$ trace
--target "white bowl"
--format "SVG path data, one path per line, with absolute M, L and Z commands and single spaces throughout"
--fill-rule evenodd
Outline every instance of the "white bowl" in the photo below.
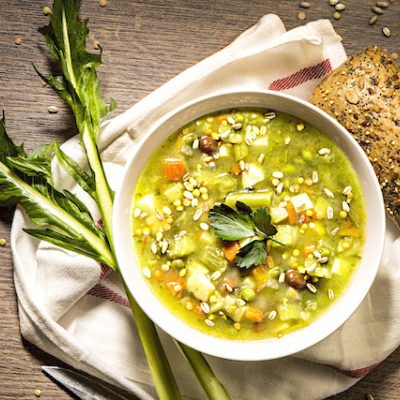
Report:
M 144 312 L 161 328 L 176 339 L 193 348 L 209 355 L 234 360 L 266 360 L 279 358 L 296 353 L 315 344 L 328 336 L 344 323 L 354 312 L 366 295 L 375 277 L 382 255 L 385 232 L 385 214 L 383 201 L 379 185 L 372 167 L 362 149 L 346 130 L 335 120 L 321 110 L 307 102 L 291 96 L 269 91 L 254 91 L 250 92 L 225 92 L 197 99 L 180 107 L 157 122 L 142 138 L 126 167 L 125 173 L 115 199 L 113 218 L 113 233 L 115 249 L 120 269 L 128 287 Z M 131 228 L 132 210 L 132 201 L 136 183 L 144 166 L 151 155 L 166 138 L 187 123 L 203 115 L 223 109 L 236 108 L 245 106 L 264 107 L 294 115 L 319 129 L 329 137 L 340 147 L 352 164 L 359 178 L 365 198 L 367 219 L 366 236 L 362 259 L 344 293 L 320 316 L 309 325 L 278 339 L 244 341 L 218 338 L 195 329 L 178 317 L 161 303 L 152 292 L 141 272 L 133 247 L 133 237 Z

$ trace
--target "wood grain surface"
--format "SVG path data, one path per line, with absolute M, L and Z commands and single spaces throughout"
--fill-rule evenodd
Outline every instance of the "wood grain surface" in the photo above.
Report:
M 302 22 L 297 19 L 300 1 L 284 0 L 164 0 L 108 0 L 106 7 L 100 7 L 97 0 L 83 0 L 81 16 L 90 18 L 90 33 L 89 46 L 97 39 L 104 48 L 104 64 L 100 69 L 104 96 L 108 99 L 112 96 L 117 102 L 120 113 L 175 75 L 226 45 L 266 13 L 277 13 L 283 20 L 287 29 L 321 18 L 330 18 L 343 40 L 347 53 L 351 54 L 371 44 L 376 44 L 393 52 L 400 52 L 400 0 L 394 0 L 375 26 L 369 26 L 368 21 L 372 15 L 371 8 L 375 2 L 368 0 L 343 0 L 347 8 L 339 21 L 332 19 L 333 10 L 326 0 L 310 0 L 311 6 Z M 18 144 L 23 141 L 28 150 L 56 138 L 63 142 L 77 132 L 70 112 L 48 88 L 44 87 L 32 69 L 32 61 L 43 71 L 48 71 L 50 67 L 42 37 L 37 32 L 38 27 L 48 22 L 42 11 L 42 6 L 52 6 L 48 1 L 22 0 L 0 0 L 0 108 L 6 109 L 8 131 Z M 25 341 L 20 336 L 14 287 L 11 251 L 8 243 L 0 252 L 0 399 L 33 399 L 35 390 L 40 388 L 43 399 L 70 399 L 72 398 L 41 373 L 40 365 L 62 365 L 58 361 Z M 400 398 L 400 350 L 397 351 L 352 388 L 331 399 L 346 400 L 364 399 L 367 392 L 377 399 L 393 400 Z M 0 236 L 9 241 L 13 209 L 1 209 L 0 214 Z M 50 115 L 46 108 L 51 105 L 57 105 L 59 113 Z M 392 33 L 389 39 L 382 34 L 382 26 L 388 26 Z M 14 42 L 18 36 L 23 40 L 18 47 Z

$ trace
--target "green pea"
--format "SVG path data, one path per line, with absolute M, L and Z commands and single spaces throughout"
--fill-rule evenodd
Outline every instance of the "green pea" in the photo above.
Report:
M 236 123 L 243 122 L 244 120 L 244 116 L 242 114 L 238 114 L 237 116 L 236 114 L 235 121 Z
M 194 133 L 189 133 L 184 136 L 183 135 L 183 139 L 184 143 L 189 145 L 192 144 L 197 137 Z
M 252 288 L 248 287 L 246 287 L 241 290 L 240 295 L 241 298 L 247 301 L 251 301 L 255 297 L 256 293 L 255 292 Z
M 328 256 L 330 254 L 330 250 L 328 249 L 324 249 L 323 251 L 322 249 L 321 255 L 324 256 Z
M 176 269 L 180 269 L 184 267 L 185 265 L 183 261 L 181 260 L 183 259 L 176 259 L 172 261 L 171 266 L 172 268 Z

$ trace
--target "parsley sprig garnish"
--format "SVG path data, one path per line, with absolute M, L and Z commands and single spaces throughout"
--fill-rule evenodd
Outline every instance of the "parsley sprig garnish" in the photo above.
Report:
M 240 249 L 236 257 L 236 264 L 239 268 L 248 269 L 253 266 L 262 264 L 265 260 L 267 255 L 267 251 L 266 244 L 269 239 L 283 246 L 286 246 L 272 237 L 277 233 L 277 229 L 271 223 L 271 218 L 266 207 L 260 207 L 255 212 L 243 202 L 237 201 L 236 204 L 237 211 L 225 204 L 221 204 L 213 207 L 208 214 L 212 225 L 215 229 L 215 235 L 223 240 L 232 241 L 240 240 L 253 237 L 254 239 Z

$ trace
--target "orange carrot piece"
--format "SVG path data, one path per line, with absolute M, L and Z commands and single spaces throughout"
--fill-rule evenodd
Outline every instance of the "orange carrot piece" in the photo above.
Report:
M 348 228 L 343 228 L 339 230 L 339 235 L 342 236 L 359 237 L 360 235 L 360 229 L 355 227 L 350 227 Z
M 253 322 L 261 322 L 263 319 L 263 314 L 261 310 L 255 307 L 248 307 L 246 311 L 245 312 L 245 318 Z
M 242 170 L 239 164 L 237 164 L 232 167 L 232 171 L 234 175 L 239 175 L 242 171 Z
M 223 123 L 221 122 L 227 119 L 227 116 L 225 115 L 221 115 L 217 117 L 218 124 L 219 123 Z
M 303 249 L 304 253 L 304 256 L 307 257 L 308 255 L 313 253 L 315 249 L 315 246 L 313 245 L 304 245 Z
M 288 201 L 286 207 L 288 214 L 288 220 L 289 224 L 295 224 L 297 219 L 296 217 L 296 213 L 293 205 L 291 201 Z
M 185 173 L 185 164 L 182 160 L 178 159 L 165 159 L 163 162 L 163 166 L 166 178 L 170 181 L 177 181 L 181 180 Z
M 182 278 L 178 276 L 173 276 L 169 278 L 168 278 L 165 283 L 165 287 L 169 290 L 169 292 L 175 296 L 180 296 L 184 288 L 184 286 L 185 280 Z
M 223 245 L 223 251 L 225 256 L 227 260 L 231 262 L 235 261 L 237 253 L 238 253 L 240 249 L 240 245 L 238 241 L 232 241 L 234 242 L 226 241 L 225 241 Z
M 157 280 L 158 281 L 163 281 L 164 279 L 164 275 L 160 270 L 156 270 L 153 274 L 153 279 Z

